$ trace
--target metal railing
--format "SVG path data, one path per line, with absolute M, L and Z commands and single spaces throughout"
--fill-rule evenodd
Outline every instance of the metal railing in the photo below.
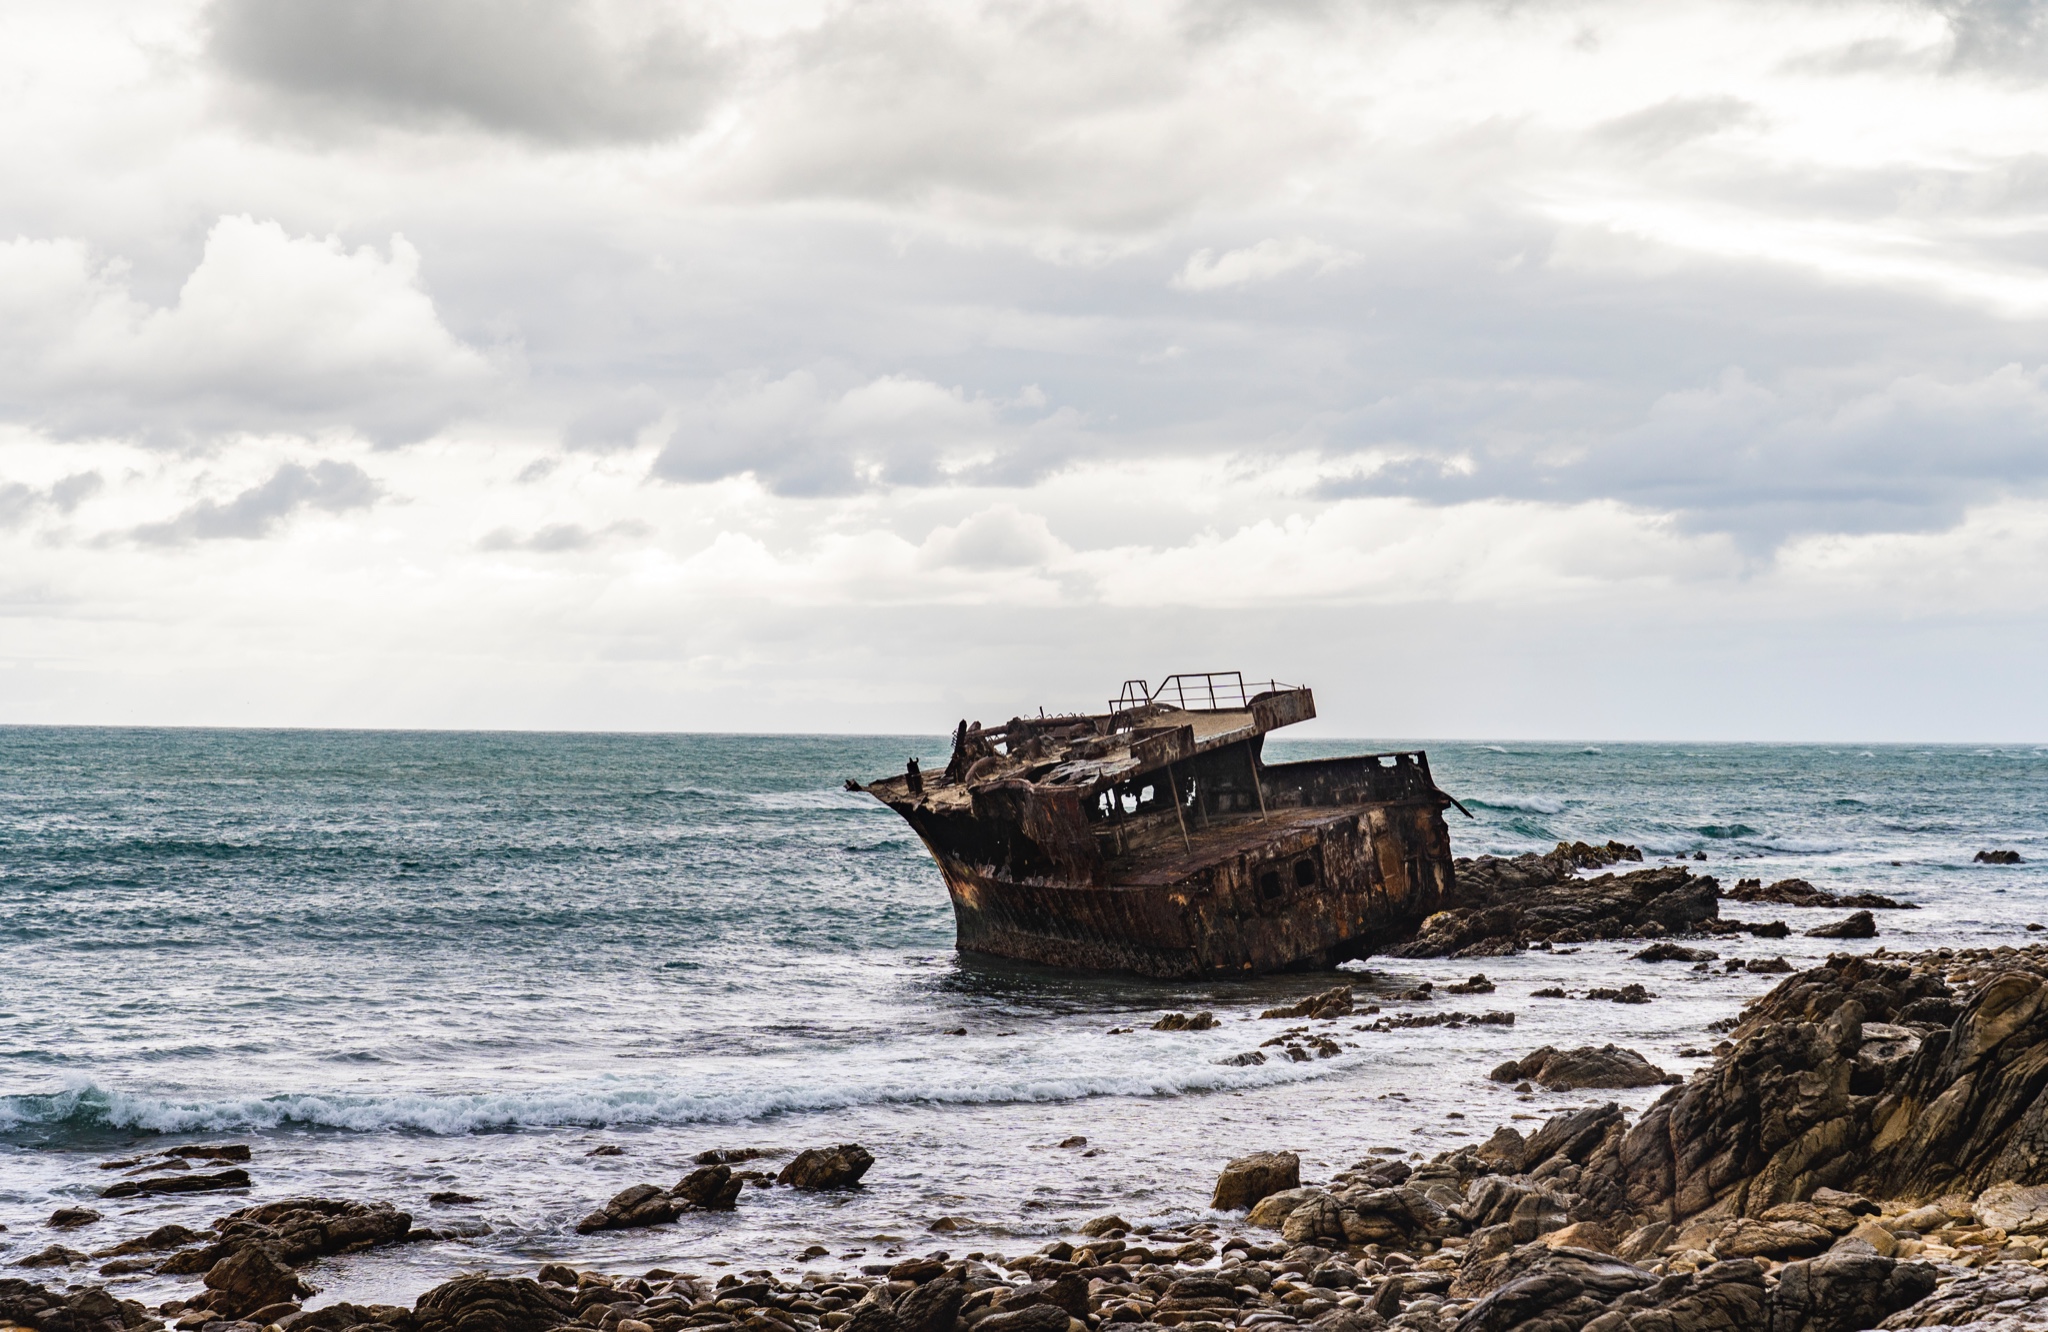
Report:
M 1259 693 L 1297 688 L 1274 681 L 1247 683 L 1238 671 L 1179 673 L 1166 677 L 1155 690 L 1143 679 L 1125 680 L 1118 697 L 1110 701 L 1112 714 L 1122 714 L 1147 705 L 1163 704 L 1185 711 L 1242 710 Z

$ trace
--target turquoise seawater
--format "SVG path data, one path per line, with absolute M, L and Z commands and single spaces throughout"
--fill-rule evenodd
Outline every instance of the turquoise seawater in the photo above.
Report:
M 1467 1007 L 1515 1010 L 1516 1027 L 1346 1035 L 1353 1048 L 1328 1062 L 1221 1065 L 1272 1034 L 1258 1009 L 1333 982 L 1325 976 L 1186 986 L 1071 975 L 955 955 L 946 896 L 921 846 L 890 812 L 840 784 L 945 758 L 937 737 L 774 737 L 0 728 L 0 1261 L 54 1241 L 92 1248 L 172 1219 L 194 1225 L 244 1202 L 238 1195 L 94 1204 L 109 1215 L 91 1234 L 47 1232 L 49 1210 L 98 1196 L 107 1158 L 188 1141 L 249 1141 L 256 1199 L 314 1193 L 387 1198 L 467 1237 L 333 1261 L 314 1277 L 328 1297 L 409 1296 L 455 1267 L 521 1267 L 547 1255 L 620 1266 L 744 1261 L 784 1267 L 814 1239 L 838 1254 L 1019 1249 L 1103 1208 L 1183 1219 L 1200 1208 L 1214 1165 L 1238 1151 L 1288 1145 L 1325 1170 L 1386 1142 L 1429 1151 L 1583 1098 L 1514 1099 L 1483 1072 L 1538 1045 L 1619 1040 L 1683 1072 L 1705 1026 L 1770 982 L 1634 964 L 1620 945 L 1475 963 L 1369 963 L 1368 993 L 1485 970 L 1501 988 Z M 1723 879 L 1792 877 L 1913 900 L 1865 948 L 2020 942 L 2048 907 L 2048 748 L 1427 743 L 1437 780 L 1479 817 L 1450 816 L 1458 855 L 1544 849 L 1560 838 L 1621 839 Z M 750 1191 L 739 1212 L 639 1234 L 575 1237 L 574 1219 L 629 1182 L 671 1182 L 704 1147 L 752 1144 L 778 1150 L 851 1139 L 878 1155 L 867 1189 L 839 1199 Z M 1530 989 L 1596 974 L 1650 982 L 1660 1001 L 1640 1008 L 1528 999 Z M 1274 741 L 1271 758 L 1410 747 L 1415 741 Z M 1211 1033 L 1151 1032 L 1159 1012 L 1198 1006 L 1226 1019 Z M 1728 954 L 1821 957 L 1824 943 L 1714 944 Z M 2019 850 L 2027 864 L 1986 868 L 1970 856 L 1991 846 Z M 1744 907 L 1806 927 L 1826 914 Z M 452 1209 L 426 1203 L 439 1190 L 481 1199 Z M 178 1285 L 134 1276 L 142 1294 Z

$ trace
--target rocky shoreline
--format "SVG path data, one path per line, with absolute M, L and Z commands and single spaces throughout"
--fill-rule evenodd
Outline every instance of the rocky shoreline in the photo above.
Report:
M 1622 1047 L 1544 1048 L 1495 1069 L 1496 1080 L 1575 1088 L 1673 1086 L 1637 1117 L 1613 1104 L 1588 1106 L 1421 1161 L 1375 1153 L 1322 1181 L 1307 1181 L 1288 1146 L 1221 1164 L 1205 1220 L 1173 1231 L 1102 1215 L 1032 1254 L 939 1251 L 848 1271 L 778 1278 L 761 1265 L 716 1276 L 660 1268 L 629 1276 L 548 1263 L 529 1273 L 456 1274 L 406 1305 L 319 1304 L 303 1270 L 322 1257 L 440 1237 L 388 1204 L 299 1198 L 228 1211 L 203 1231 L 168 1225 L 88 1253 L 62 1240 L 17 1262 L 21 1267 L 193 1277 L 193 1294 L 148 1307 L 99 1285 L 57 1286 L 42 1272 L 0 1279 L 0 1327 L 52 1332 L 546 1332 L 557 1327 L 614 1331 L 1084 1332 L 1312 1327 L 1317 1332 L 1609 1332 L 1692 1329 L 1832 1332 L 1911 1327 L 2015 1331 L 2048 1325 L 2048 947 L 1843 955 L 1790 975 L 1721 1026 L 1711 1064 L 1680 1081 Z M 1675 865 L 1579 879 L 1574 871 L 1631 859 L 1613 846 L 1462 865 L 1467 895 L 1418 934 L 1415 956 L 1498 956 L 1595 938 L 1649 940 L 1638 960 L 1712 968 L 1713 950 L 1674 940 L 1767 930 L 1721 919 L 1716 881 Z M 856 1189 L 875 1159 L 850 1142 L 802 1152 L 775 1174 L 746 1168 L 749 1152 L 707 1153 L 679 1183 L 626 1188 L 576 1227 L 585 1232 L 669 1224 L 688 1211 L 732 1209 L 753 1189 Z M 228 1143 L 106 1163 L 128 1172 L 105 1191 L 126 1198 L 246 1187 L 246 1147 Z M 1264 1015 L 1298 1023 L 1267 1044 L 1291 1059 L 1314 1059 L 1340 1044 L 1338 1023 L 1375 1013 L 1341 986 Z M 103 1220 L 92 1208 L 63 1208 L 48 1224 L 67 1239 Z M 1438 993 L 1487 994 L 1494 987 L 1477 974 Z M 1166 1030 L 1206 1030 L 1200 1013 L 1160 1019 Z M 1749 896 L 1774 903 L 1813 895 L 1794 887 Z

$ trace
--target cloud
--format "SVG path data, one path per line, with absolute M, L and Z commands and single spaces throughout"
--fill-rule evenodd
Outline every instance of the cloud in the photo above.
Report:
M 1267 239 L 1249 247 L 1228 251 L 1219 256 L 1206 248 L 1193 253 L 1171 283 L 1181 290 L 1206 291 L 1268 280 L 1309 265 L 1316 265 L 1319 274 L 1355 261 L 1356 255 L 1302 237 L 1287 240 Z
M 22 526 L 40 509 L 48 508 L 67 515 L 104 488 L 104 480 L 96 470 L 65 475 L 45 489 L 39 489 L 17 482 L 0 485 L 0 530 L 9 530 Z
M 1661 153 L 1693 141 L 1757 121 L 1757 108 L 1737 97 L 1718 95 L 1673 98 L 1603 123 L 1594 131 L 1599 137 L 1650 153 Z
M 775 494 L 793 496 L 844 494 L 883 486 L 1010 482 L 1054 467 L 1073 449 L 1076 426 L 1070 413 L 1041 411 L 1044 396 L 1034 387 L 1009 400 L 995 400 L 910 375 L 885 375 L 864 382 L 829 386 L 822 374 L 803 369 L 774 380 L 758 375 L 732 377 L 681 412 L 682 420 L 653 463 L 652 474 L 660 480 L 692 484 L 750 473 Z
M 204 499 L 167 521 L 135 527 L 130 534 L 138 542 L 154 545 L 182 545 L 197 541 L 227 539 L 251 540 L 267 536 L 292 515 L 307 508 L 332 514 L 370 507 L 384 494 L 381 487 L 356 464 L 322 459 L 309 467 L 294 463 L 281 464 L 267 480 L 243 491 L 225 503 Z
M 1001 504 L 982 510 L 953 525 L 935 528 L 919 550 L 919 562 L 927 567 L 975 570 L 1020 569 L 1040 566 L 1067 553 L 1067 547 L 1053 535 L 1044 516 L 1022 512 L 1012 504 Z
M 1962 70 L 1983 70 L 2034 77 L 2048 67 L 2048 14 L 2036 0 L 1932 0 L 1931 7 L 1946 19 L 1953 37 L 1952 64 Z
M 621 520 L 596 530 L 574 523 L 548 523 L 528 533 L 522 533 L 510 527 L 495 528 L 477 542 L 478 549 L 491 552 L 524 551 L 543 554 L 556 554 L 589 549 L 612 537 L 644 536 L 651 530 L 645 523 Z
M 302 130 L 328 131 L 358 121 L 431 129 L 457 125 L 562 145 L 659 140 L 687 133 L 699 126 L 725 80 L 725 64 L 695 32 L 647 7 L 582 0 L 216 0 L 207 10 L 207 55 L 254 94 L 247 119 L 271 129 L 281 117 Z
M 174 306 L 152 308 L 132 295 L 119 262 L 96 263 L 81 241 L 20 239 L 0 244 L 0 401 L 15 419 L 65 433 L 211 433 L 346 427 L 383 440 L 417 439 L 460 413 L 494 374 L 488 359 L 450 334 L 419 282 L 419 253 L 399 235 L 391 238 L 388 257 L 366 246 L 350 253 L 337 238 L 289 237 L 278 223 L 228 215 L 211 227 L 200 263 L 183 283 Z

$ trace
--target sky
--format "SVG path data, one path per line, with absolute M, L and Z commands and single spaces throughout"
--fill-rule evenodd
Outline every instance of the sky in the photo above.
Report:
M 1222 669 L 1314 687 L 1325 736 L 2029 742 L 2048 731 L 2048 5 L 2010 1 L 1185 0 L 667 4 L 628 0 L 0 0 L 0 723 L 941 733 L 957 719 L 1101 707 L 1126 678 Z

